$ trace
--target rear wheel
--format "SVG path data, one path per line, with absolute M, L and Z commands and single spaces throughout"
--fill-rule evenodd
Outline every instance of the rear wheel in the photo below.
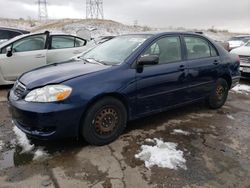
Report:
M 212 92 L 208 98 L 208 104 L 211 109 L 216 109 L 220 108 L 225 104 L 228 94 L 229 88 L 228 84 L 226 80 L 222 78 L 221 78 L 217 80 L 215 89 Z
M 116 99 L 111 97 L 106 97 L 98 101 L 90 107 L 87 111 L 83 122 L 81 131 L 82 135 L 87 142 L 93 145 L 104 145 L 109 143 L 115 140 L 122 133 L 126 126 L 127 117 L 127 113 L 123 103 Z

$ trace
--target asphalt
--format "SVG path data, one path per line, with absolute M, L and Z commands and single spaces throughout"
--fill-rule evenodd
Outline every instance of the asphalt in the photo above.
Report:
M 224 107 L 218 110 L 211 110 L 203 103 L 199 103 L 187 106 L 131 122 L 129 122 L 125 133 L 118 139 L 114 142 L 106 146 L 100 147 L 91 146 L 80 140 L 71 139 L 49 142 L 30 140 L 34 146 L 34 150 L 40 149 L 46 151 L 47 155 L 38 160 L 34 160 L 34 152 L 23 153 L 21 148 L 16 142 L 16 137 L 12 129 L 11 117 L 8 111 L 6 97 L 9 87 L 2 87 L 0 90 L 0 139 L 3 143 L 3 147 L 0 151 L 0 188 L 25 187 L 53 187 L 58 188 L 97 187 L 124 187 L 128 188 L 133 187 L 143 187 L 198 188 L 202 187 L 243 188 L 250 188 L 250 93 L 241 93 L 230 92 L 228 99 Z M 140 150 L 140 146 L 145 143 L 145 138 L 161 138 L 165 141 L 177 143 L 180 150 L 184 151 L 187 169 L 180 169 L 174 170 L 155 166 L 151 168 L 146 168 L 143 161 L 135 158 L 135 156 Z M 190 135 L 172 134 L 174 129 L 179 129 L 190 132 Z M 250 81 L 245 81 L 244 84 L 250 85 Z

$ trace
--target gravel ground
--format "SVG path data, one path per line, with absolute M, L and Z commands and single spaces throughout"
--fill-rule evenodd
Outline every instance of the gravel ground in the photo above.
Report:
M 179 109 L 173 110 L 142 119 L 130 122 L 124 134 L 116 141 L 106 146 L 100 147 L 89 146 L 82 141 L 77 141 L 73 139 L 49 142 L 44 142 L 32 140 L 34 148 L 31 152 L 23 153 L 21 147 L 16 143 L 16 139 L 7 106 L 6 95 L 9 87 L 2 87 L 0 90 L 0 187 L 60 187 L 64 188 L 73 187 L 150 187 L 191 188 L 203 187 L 250 188 L 250 93 L 244 92 L 242 93 L 230 92 L 228 100 L 225 106 L 218 110 L 211 110 L 207 108 L 205 104 L 201 103 L 190 105 Z M 161 138 L 166 142 L 172 142 L 178 144 L 177 148 L 182 151 L 186 160 L 186 169 L 181 168 L 177 169 L 162 168 L 155 166 L 150 168 L 146 168 L 143 161 L 134 157 L 141 151 L 141 145 L 146 144 L 146 138 Z M 245 81 L 244 84 L 250 85 L 250 82 Z M 39 158 L 34 159 L 34 155 Z

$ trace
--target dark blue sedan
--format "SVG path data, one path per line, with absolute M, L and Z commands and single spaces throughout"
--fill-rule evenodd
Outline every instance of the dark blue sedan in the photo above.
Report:
M 239 58 L 230 54 L 212 40 L 195 33 L 176 32 L 172 33 L 161 33 L 133 34 L 120 36 L 100 45 L 81 56 L 78 60 L 51 65 L 28 72 L 22 75 L 11 90 L 8 97 L 14 124 L 29 136 L 41 139 L 50 139 L 66 137 L 77 137 L 81 136 L 89 143 L 95 145 L 102 145 L 110 143 L 118 137 L 126 127 L 127 121 L 142 117 L 201 100 L 206 100 L 210 108 L 215 109 L 220 108 L 226 101 L 229 89 L 236 85 L 240 80 Z

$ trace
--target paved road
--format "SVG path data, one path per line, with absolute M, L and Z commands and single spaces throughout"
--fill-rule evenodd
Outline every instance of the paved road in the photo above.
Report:
M 16 137 L 12 131 L 11 118 L 8 112 L 5 98 L 8 88 L 2 88 L 0 91 L 0 140 L 4 143 L 0 153 L 0 187 L 60 187 L 64 188 L 73 187 L 129 187 L 167 187 L 180 188 L 203 187 L 250 188 L 250 93 L 239 94 L 231 91 L 226 105 L 222 109 L 216 110 L 210 110 L 203 104 L 196 104 L 156 115 L 129 123 L 125 133 L 116 141 L 109 145 L 101 147 L 96 147 L 90 146 L 82 141 L 66 140 L 55 142 L 45 142 L 31 141 L 34 146 L 32 151 L 28 153 L 22 153 L 22 148 L 16 144 Z M 144 163 L 134 157 L 140 150 L 140 146 L 145 143 L 145 138 L 161 138 L 165 141 L 177 143 L 180 150 L 184 151 L 187 169 L 183 169 L 173 170 L 166 168 L 153 167 L 149 169 L 145 167 Z M 38 150 L 46 151 L 49 155 L 39 160 L 34 160 L 34 151 Z M 188 131 L 191 135 L 176 134 L 172 134 L 174 129 L 179 129 Z M 250 82 L 243 83 L 250 85 Z

